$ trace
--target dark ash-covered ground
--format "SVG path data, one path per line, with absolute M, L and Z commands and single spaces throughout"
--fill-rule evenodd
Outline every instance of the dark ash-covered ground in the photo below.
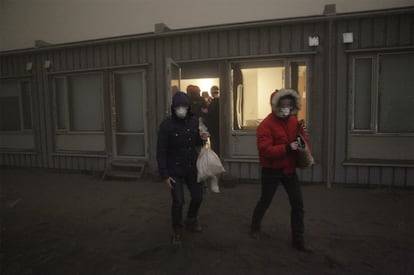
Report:
M 95 175 L 66 173 L 47 170 L 1 169 L 1 213 L 0 274 L 304 274 L 414 274 L 414 190 L 386 188 L 355 188 L 335 185 L 330 190 L 323 185 L 305 185 L 302 190 L 304 194 L 306 238 L 315 253 L 307 254 L 293 250 L 290 245 L 289 205 L 283 188 L 279 189 L 263 223 L 264 239 L 254 240 L 247 236 L 251 214 L 260 193 L 260 184 L 237 184 L 231 187 L 221 187 L 221 194 L 206 194 L 200 213 L 200 219 L 205 231 L 201 233 L 186 234 L 182 247 L 175 247 L 170 244 L 170 195 L 163 183 L 151 177 L 140 181 L 104 180 Z

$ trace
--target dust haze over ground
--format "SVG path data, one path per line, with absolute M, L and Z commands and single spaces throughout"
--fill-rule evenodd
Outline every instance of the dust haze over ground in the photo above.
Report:
M 206 193 L 200 212 L 200 220 L 204 230 L 200 233 L 186 233 L 181 247 L 170 245 L 170 195 L 163 183 L 157 179 L 148 177 L 137 181 L 113 180 L 103 180 L 97 175 L 79 174 L 38 169 L 1 169 L 1 221 L 0 274 L 293 274 L 414 274 L 414 189 L 374 188 L 358 188 L 335 184 L 330 190 L 324 185 L 304 185 L 302 189 L 305 206 L 305 238 L 314 251 L 310 254 L 296 251 L 290 247 L 290 211 L 286 193 L 283 188 L 279 188 L 263 222 L 263 237 L 259 240 L 252 240 L 248 235 L 251 214 L 260 194 L 260 184 L 229 184 L 222 186 L 220 194 Z

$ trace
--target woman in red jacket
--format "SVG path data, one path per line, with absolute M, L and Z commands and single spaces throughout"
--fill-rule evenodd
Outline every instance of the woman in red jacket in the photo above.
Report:
M 279 184 L 282 184 L 288 195 L 291 208 L 291 216 L 292 246 L 301 251 L 311 252 L 311 250 L 304 245 L 304 209 L 301 190 L 296 171 L 297 152 L 298 145 L 297 138 L 297 134 L 299 123 L 296 116 L 300 106 L 300 98 L 298 93 L 292 89 L 280 89 L 271 94 L 271 103 L 272 111 L 259 125 L 257 131 L 257 144 L 261 167 L 261 181 L 262 189 L 261 196 L 253 212 L 250 235 L 254 238 L 258 238 L 260 235 L 261 223 L 262 219 L 272 200 Z M 309 142 L 305 133 L 302 128 L 301 133 L 309 146 Z

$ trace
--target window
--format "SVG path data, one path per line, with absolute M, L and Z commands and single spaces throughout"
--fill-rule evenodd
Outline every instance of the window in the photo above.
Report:
M 292 88 L 298 91 L 301 99 L 302 106 L 297 118 L 306 120 L 307 116 L 307 64 L 305 61 L 283 60 L 276 60 L 274 61 L 248 62 L 232 64 L 233 91 L 233 130 L 241 130 L 254 131 L 263 119 L 271 112 L 270 99 L 271 94 L 277 89 L 286 88 Z
M 98 73 L 92 73 L 86 74 L 54 77 L 54 85 L 55 91 L 54 95 L 56 119 L 55 120 L 56 129 L 59 131 L 103 131 L 103 108 L 102 85 L 102 76 Z
M 32 118 L 32 109 L 31 86 L 29 80 L 2 80 L 0 83 L 0 131 L 15 131 L 32 130 L 33 125 Z
M 352 112 L 353 115 L 352 126 L 352 132 L 385 133 L 413 133 L 414 131 L 414 94 L 414 53 L 399 53 L 397 54 L 383 54 L 364 56 L 355 56 L 353 62 L 353 89 Z

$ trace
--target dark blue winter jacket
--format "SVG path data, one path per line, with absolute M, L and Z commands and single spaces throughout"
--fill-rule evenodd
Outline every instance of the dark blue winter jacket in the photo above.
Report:
M 183 177 L 191 173 L 197 173 L 196 167 L 197 153 L 196 147 L 202 145 L 203 141 L 200 137 L 198 120 L 191 111 L 190 106 L 187 115 L 184 119 L 179 118 L 175 115 L 174 108 L 177 106 L 184 105 L 189 106 L 189 100 L 187 95 L 182 92 L 178 92 L 173 96 L 171 108 L 171 115 L 163 120 L 160 125 L 158 133 L 157 150 L 157 159 L 159 171 L 161 178 L 165 179 L 169 177 Z

